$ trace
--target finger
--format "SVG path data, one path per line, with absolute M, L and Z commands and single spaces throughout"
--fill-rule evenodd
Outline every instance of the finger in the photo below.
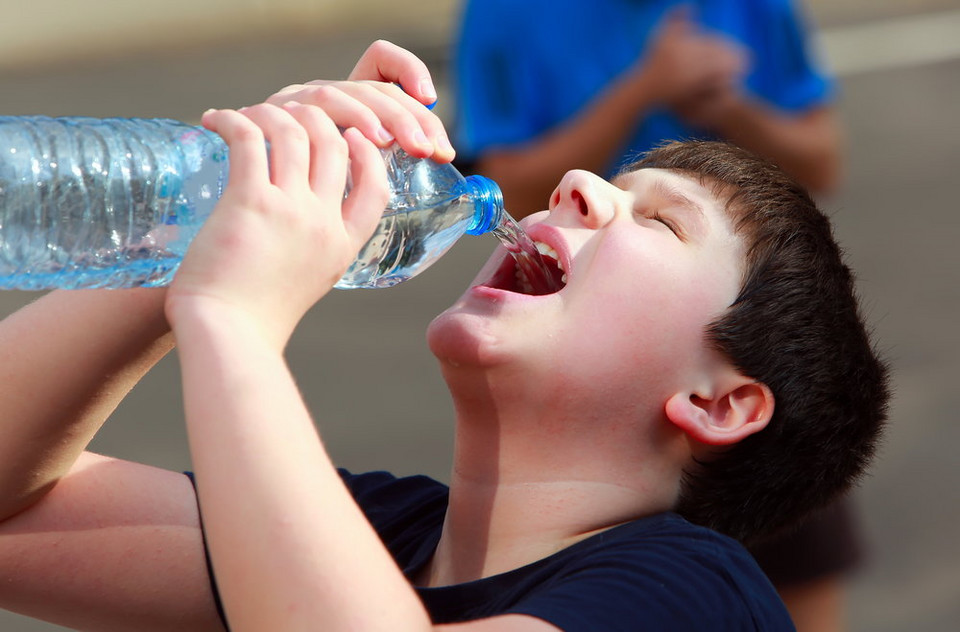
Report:
M 378 40 L 369 47 L 357 63 L 349 78 L 353 80 L 372 80 L 398 83 L 406 93 L 412 96 L 422 104 L 429 105 L 435 102 L 437 93 L 428 68 L 416 55 L 386 40 Z
M 265 139 L 269 144 L 270 182 L 281 188 L 286 189 L 307 183 L 310 170 L 310 141 L 306 132 L 293 116 L 283 109 L 269 104 L 262 104 L 239 110 L 243 114 L 263 130 Z
M 234 110 L 208 110 L 201 119 L 203 126 L 222 137 L 230 149 L 229 171 L 228 175 L 230 186 L 235 187 L 269 181 L 269 170 L 266 146 L 262 130 L 247 117 Z
M 395 140 L 395 136 L 384 126 L 384 119 L 394 128 L 409 128 L 418 124 L 415 117 L 395 99 L 371 86 L 354 85 L 344 82 L 314 81 L 297 87 L 297 91 L 284 91 L 275 96 L 321 107 L 335 122 L 340 128 L 356 127 L 370 140 L 381 147 L 386 147 Z
M 353 84 L 346 90 L 358 93 L 362 90 L 375 89 L 386 95 L 408 111 L 415 120 L 415 126 L 408 126 L 409 119 L 402 116 L 396 119 L 381 115 L 382 122 L 396 138 L 401 147 L 410 154 L 419 157 L 428 157 L 441 162 L 449 162 L 454 158 L 455 152 L 450 142 L 442 121 L 438 116 L 404 91 L 404 87 L 394 84 L 379 83 L 367 84 Z
M 385 164 L 378 149 L 355 129 L 348 129 L 343 134 L 350 151 L 350 170 L 353 186 L 343 205 L 343 216 L 344 226 L 351 238 L 359 245 L 365 242 L 369 238 L 383 213 L 390 197 Z
M 446 162 L 453 159 L 455 153 L 447 135 L 442 121 L 439 117 L 405 92 L 401 85 L 382 83 L 355 83 L 344 86 L 344 90 L 362 100 L 366 100 L 369 95 L 378 93 L 388 98 L 386 102 L 371 96 L 369 102 L 382 123 L 396 138 L 399 145 L 411 155 Z
M 310 143 L 310 162 L 309 181 L 311 189 L 319 196 L 326 196 L 339 202 L 346 185 L 346 176 L 348 168 L 348 147 L 336 124 L 319 108 L 298 103 L 288 103 L 284 107 L 300 124 L 307 133 Z
M 454 152 L 440 119 L 396 85 L 379 82 L 344 82 L 314 81 L 296 87 L 292 86 L 270 98 L 273 103 L 282 98 L 321 106 L 341 128 L 355 127 L 381 148 L 386 148 L 395 140 L 408 153 L 416 157 L 429 157 L 443 162 L 452 160 Z

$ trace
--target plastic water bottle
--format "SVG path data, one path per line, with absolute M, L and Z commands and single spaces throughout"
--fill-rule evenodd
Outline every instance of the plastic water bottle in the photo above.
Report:
M 228 172 L 228 148 L 220 137 L 206 129 L 167 119 L 0 117 L 0 288 L 29 290 L 163 286 L 172 279 L 188 247 L 224 190 Z M 375 288 L 392 286 L 414 276 L 435 262 L 465 233 L 477 235 L 496 229 L 504 215 L 501 191 L 494 182 L 481 176 L 462 177 L 453 166 L 413 158 L 396 146 L 383 151 L 393 194 L 377 229 L 336 287 L 343 288 Z

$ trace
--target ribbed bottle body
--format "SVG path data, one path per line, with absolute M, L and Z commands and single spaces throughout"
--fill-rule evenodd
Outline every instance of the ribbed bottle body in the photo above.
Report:
M 119 119 L 20 117 L 0 117 L 0 287 L 26 289 L 156 286 L 169 283 L 186 249 L 220 196 L 227 179 L 227 148 L 218 135 L 177 121 L 158 119 Z

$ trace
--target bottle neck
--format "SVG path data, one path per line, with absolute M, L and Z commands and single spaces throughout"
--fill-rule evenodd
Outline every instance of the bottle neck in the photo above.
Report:
M 495 229 L 500 223 L 504 209 L 502 192 L 496 182 L 483 176 L 477 175 L 472 175 L 465 178 L 467 186 L 467 193 L 474 201 L 474 215 L 471 223 L 466 232 L 472 235 L 482 235 Z

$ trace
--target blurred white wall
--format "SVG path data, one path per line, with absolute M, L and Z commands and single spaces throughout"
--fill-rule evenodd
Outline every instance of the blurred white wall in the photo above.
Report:
M 392 29 L 415 29 L 446 37 L 459 4 L 456 0 L 50 0 L 0 0 L 0 69 L 82 58 L 98 57 L 125 50 L 146 50 L 174 45 L 191 45 L 243 36 L 309 31 L 319 33 L 345 29 L 357 29 L 381 24 Z

